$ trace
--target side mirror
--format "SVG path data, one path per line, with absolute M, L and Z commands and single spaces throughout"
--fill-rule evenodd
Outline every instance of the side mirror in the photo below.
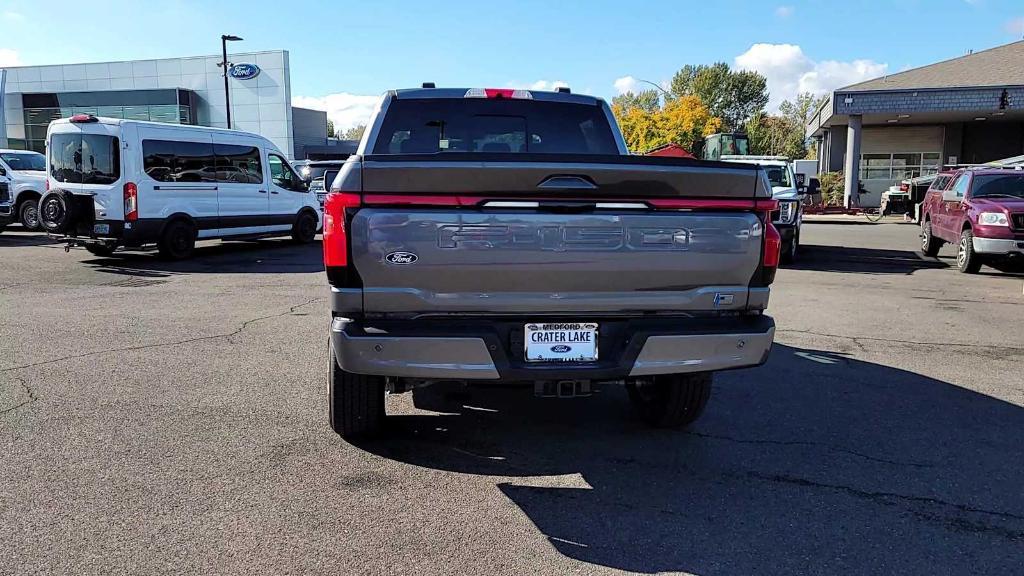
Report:
M 798 184 L 797 189 L 798 194 L 799 194 L 803 195 L 807 193 L 808 187 L 805 185 L 801 183 L 802 184 Z
M 942 197 L 943 201 L 952 202 L 957 202 L 962 201 L 963 197 L 958 194 L 956 190 L 952 189 L 947 189 L 942 192 Z

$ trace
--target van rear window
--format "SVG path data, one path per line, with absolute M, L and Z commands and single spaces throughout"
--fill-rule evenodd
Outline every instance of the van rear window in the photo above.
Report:
M 120 151 L 118 138 L 111 136 L 99 134 L 71 133 L 59 133 L 50 135 L 48 153 L 50 160 L 50 175 L 59 182 L 68 183 L 110 185 L 120 179 Z
M 526 100 L 439 98 L 437 99 L 394 99 L 388 107 L 373 154 L 416 154 L 454 152 L 592 154 L 617 154 L 618 150 L 607 118 L 602 107 L 591 104 Z

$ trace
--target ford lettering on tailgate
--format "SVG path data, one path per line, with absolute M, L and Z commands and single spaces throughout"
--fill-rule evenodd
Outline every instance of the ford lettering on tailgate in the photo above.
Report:
M 475 224 L 471 225 L 444 225 L 439 228 L 438 244 L 440 248 L 480 250 L 509 248 L 513 249 L 528 248 L 556 251 L 572 251 L 617 250 L 626 247 L 649 250 L 685 250 L 689 244 L 691 235 L 687 229 L 679 228 L 596 226 Z

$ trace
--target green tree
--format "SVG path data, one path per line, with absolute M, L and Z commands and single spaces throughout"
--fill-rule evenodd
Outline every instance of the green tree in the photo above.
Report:
M 614 97 L 611 105 L 620 107 L 623 111 L 637 108 L 648 113 L 652 113 L 660 109 L 661 105 L 660 95 L 657 90 L 652 89 L 642 91 L 638 94 L 630 92 Z
M 366 128 L 365 124 L 361 124 L 348 129 L 344 132 L 341 139 L 350 140 L 361 140 L 361 139 Z
M 752 154 L 765 155 L 778 155 L 796 159 L 804 158 L 807 153 L 806 140 L 804 134 L 804 128 L 789 118 L 781 115 L 775 116 L 762 113 L 757 113 L 745 124 Z
M 722 119 L 724 130 L 736 130 L 742 127 L 757 113 L 763 111 L 768 102 L 769 98 L 765 77 L 754 71 L 734 71 L 725 62 L 719 62 L 712 65 L 686 65 L 673 76 L 670 85 L 670 92 L 674 98 L 690 95 L 697 96 L 708 108 L 711 114 Z
M 335 137 L 335 126 L 333 120 L 327 119 L 327 137 L 331 138 Z

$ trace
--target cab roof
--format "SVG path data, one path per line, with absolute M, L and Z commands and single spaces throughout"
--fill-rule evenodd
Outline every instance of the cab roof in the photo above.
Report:
M 408 88 L 404 89 L 396 89 L 388 92 L 397 99 L 459 99 L 466 98 L 467 93 L 471 90 L 507 90 L 509 89 L 481 88 Z M 572 103 L 597 105 L 604 102 L 602 98 L 586 95 L 564 92 L 533 90 L 523 90 L 531 95 L 531 99 L 536 101 Z

